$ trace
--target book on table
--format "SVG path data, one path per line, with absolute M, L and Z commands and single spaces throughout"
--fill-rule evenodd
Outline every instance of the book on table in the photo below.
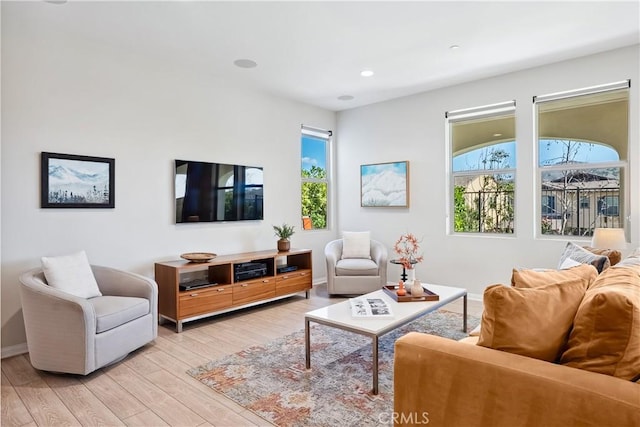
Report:
M 358 298 L 354 298 L 350 299 L 351 313 L 353 317 L 360 318 L 369 318 L 394 317 L 391 308 L 387 303 L 387 302 L 380 298 L 371 298 L 362 297 Z

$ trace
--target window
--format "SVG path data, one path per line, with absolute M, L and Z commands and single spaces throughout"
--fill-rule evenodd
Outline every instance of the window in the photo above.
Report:
M 515 161 L 515 101 L 484 107 L 446 112 L 451 158 L 450 197 L 450 209 L 453 213 L 453 220 L 449 227 L 455 233 L 514 233 Z
M 534 98 L 537 117 L 539 194 L 542 201 L 539 211 L 539 228 L 541 235 L 556 235 L 591 236 L 595 228 L 624 228 L 623 210 L 628 204 L 625 197 L 625 184 L 628 150 L 628 123 L 629 81 L 608 85 Z M 554 204 L 548 202 L 553 198 Z
M 556 211 L 556 201 L 555 196 L 551 195 L 543 195 L 542 198 L 542 210 L 544 214 L 549 215 L 553 215 Z
M 589 209 L 590 207 L 590 200 L 588 196 L 581 196 L 580 201 L 580 208 L 583 209 Z
M 301 177 L 302 181 L 301 202 L 302 228 L 306 230 L 313 229 L 327 229 L 328 219 L 327 214 L 328 210 L 327 199 L 329 183 L 328 165 L 331 131 L 326 131 L 303 126 L 301 140 Z

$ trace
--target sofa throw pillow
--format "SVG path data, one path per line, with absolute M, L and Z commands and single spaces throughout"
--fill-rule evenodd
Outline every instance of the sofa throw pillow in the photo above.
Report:
M 619 250 L 611 249 L 601 249 L 595 248 L 588 246 L 583 246 L 583 248 L 594 254 L 599 255 L 606 256 L 610 262 L 610 266 L 613 266 L 620 262 L 622 258 L 622 254 Z
M 571 242 L 568 242 L 562 254 L 558 263 L 558 269 L 568 257 L 575 261 L 585 264 L 592 264 L 597 270 L 600 273 L 610 266 L 610 261 L 606 256 L 594 254 L 587 250 Z
M 577 311 L 566 348 L 559 363 L 572 367 L 614 376 L 627 380 L 631 380 L 640 374 L 640 265 L 621 265 L 621 263 L 603 272 L 593 283 L 586 293 Z
M 370 259 L 370 231 L 364 232 L 343 232 L 343 240 L 342 259 L 353 258 L 361 258 Z
M 589 264 L 580 264 L 579 262 L 577 266 L 561 270 L 545 270 L 523 269 L 513 269 L 511 280 L 511 286 L 519 288 L 534 288 L 566 281 L 572 279 L 586 279 L 590 285 L 598 275 L 596 268 Z
M 41 257 L 43 271 L 46 279 L 49 286 L 82 298 L 90 298 L 102 295 L 99 288 L 92 271 L 86 253 L 82 251 L 69 255 L 53 257 Z
M 583 264 L 570 258 L 566 258 L 559 267 L 560 270 L 564 270 L 581 265 Z
M 517 288 L 500 285 L 489 286 L 484 293 L 484 308 L 478 345 L 551 362 L 557 361 L 562 353 L 578 307 L 588 285 L 588 280 L 576 278 L 553 284 L 532 288 Z
M 637 249 L 625 258 L 617 265 L 618 267 L 635 266 L 640 266 L 640 248 L 637 248 Z

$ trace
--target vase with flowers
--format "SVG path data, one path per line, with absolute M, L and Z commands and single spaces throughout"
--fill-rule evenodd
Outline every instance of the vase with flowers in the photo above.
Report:
M 415 279 L 415 264 L 422 262 L 424 258 L 420 251 L 420 242 L 412 233 L 405 233 L 394 243 L 394 252 L 399 255 L 399 261 L 407 271 L 409 276 L 407 283 L 411 295 L 415 297 L 422 296 L 424 292 L 421 283 Z

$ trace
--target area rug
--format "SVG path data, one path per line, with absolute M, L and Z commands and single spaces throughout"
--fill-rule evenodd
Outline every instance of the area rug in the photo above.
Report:
M 254 346 L 239 352 L 191 369 L 187 373 L 208 386 L 273 424 L 284 427 L 356 425 L 365 426 L 389 426 L 393 408 L 393 354 L 395 340 L 411 331 L 418 331 L 458 340 L 468 334 L 462 332 L 462 315 L 441 310 L 429 314 L 382 337 L 379 341 L 379 395 L 372 395 L 372 361 L 371 340 L 366 337 L 311 322 L 311 370 L 305 370 L 304 334 L 302 330 L 275 340 L 263 346 Z M 479 323 L 479 318 L 468 316 L 469 331 Z

